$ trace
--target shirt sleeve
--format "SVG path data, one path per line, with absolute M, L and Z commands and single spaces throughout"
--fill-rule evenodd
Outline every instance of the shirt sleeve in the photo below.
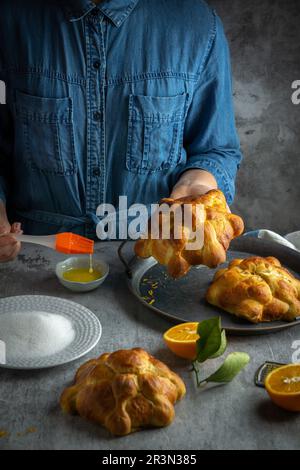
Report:
M 9 181 L 11 177 L 11 170 L 13 138 L 13 127 L 11 117 L 7 105 L 0 105 L 0 200 L 5 203 L 8 195 L 9 185 L 10 187 Z
M 0 104 L 0 201 L 6 202 L 6 194 L 7 190 L 6 185 L 7 185 L 6 180 L 6 159 L 4 155 L 6 145 L 4 144 L 5 140 L 6 124 L 7 119 L 6 116 L 7 110 L 5 109 L 7 105 Z M 0 80 L 4 82 L 3 69 L 3 63 L 2 50 L 0 47 Z M 3 26 L 0 20 L 0 36 L 1 44 L 3 44 Z
M 228 45 L 221 21 L 213 11 L 214 26 L 208 47 L 207 53 L 200 71 L 200 77 L 195 89 L 187 115 L 184 140 L 184 146 L 187 153 L 187 162 L 181 173 L 189 169 L 197 168 L 205 170 L 213 174 L 217 181 L 219 187 L 225 194 L 228 204 L 233 202 L 235 191 L 235 179 L 242 157 L 240 149 L 240 144 L 235 125 L 232 91 L 232 83 L 230 57 Z

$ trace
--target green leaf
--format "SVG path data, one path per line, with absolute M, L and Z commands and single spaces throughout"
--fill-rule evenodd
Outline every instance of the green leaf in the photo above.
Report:
M 248 364 L 250 360 L 250 356 L 248 354 L 240 352 L 235 352 L 228 355 L 223 364 L 217 371 L 206 379 L 205 382 L 226 383 L 231 382 L 240 371 Z
M 216 317 L 211 319 L 200 322 L 198 326 L 197 332 L 200 337 L 197 342 L 197 361 L 202 363 L 217 353 L 220 349 L 222 344 L 222 340 L 221 321 L 220 317 Z
M 209 358 L 212 359 L 217 358 L 223 355 L 226 350 L 227 346 L 227 341 L 226 334 L 225 330 L 222 330 L 221 335 L 221 344 L 219 350 L 213 355 Z

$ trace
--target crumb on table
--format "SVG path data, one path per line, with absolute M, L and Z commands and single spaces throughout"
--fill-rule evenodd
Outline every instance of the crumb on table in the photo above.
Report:
M 37 432 L 37 428 L 33 427 L 30 427 L 26 429 L 25 432 L 21 432 L 17 433 L 17 437 L 23 437 L 29 434 L 31 434 Z

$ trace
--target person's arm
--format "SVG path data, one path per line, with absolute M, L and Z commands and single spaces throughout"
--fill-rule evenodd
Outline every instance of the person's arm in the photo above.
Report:
M 8 105 L 2 104 L 0 106 L 0 199 L 5 205 L 8 191 L 9 168 L 11 159 L 9 158 L 12 152 L 13 143 L 12 120 L 8 107 Z M 2 76 L 0 72 L 0 79 L 2 79 Z
M 196 86 L 186 120 L 184 140 L 184 146 L 187 153 L 187 161 L 185 167 L 181 170 L 171 196 L 180 197 L 205 193 L 209 190 L 219 188 L 224 192 L 228 205 L 233 202 L 235 190 L 235 180 L 241 159 L 240 145 L 235 126 L 232 92 L 232 82 L 229 50 L 221 21 L 214 13 L 213 16 L 215 26 L 211 46 L 201 70 L 200 78 Z
M 8 219 L 6 209 L 6 199 L 8 195 L 8 189 L 10 182 L 10 166 L 13 143 L 13 139 L 12 124 L 7 105 L 0 105 L 0 262 L 7 262 L 13 260 L 19 252 L 21 247 L 20 243 L 16 240 L 13 234 L 20 233 L 22 228 L 18 222 L 11 225 Z

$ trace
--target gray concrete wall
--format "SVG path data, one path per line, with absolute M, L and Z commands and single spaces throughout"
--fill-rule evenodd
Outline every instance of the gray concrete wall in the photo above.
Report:
M 292 82 L 300 79 L 300 0 L 207 0 L 211 5 L 215 7 L 224 24 L 231 50 L 234 81 L 234 89 L 237 123 L 245 159 L 240 171 L 237 184 L 237 193 L 234 207 L 243 215 L 248 228 L 269 228 L 283 234 L 300 229 L 300 106 L 292 105 L 291 96 L 293 92 L 291 86 Z

